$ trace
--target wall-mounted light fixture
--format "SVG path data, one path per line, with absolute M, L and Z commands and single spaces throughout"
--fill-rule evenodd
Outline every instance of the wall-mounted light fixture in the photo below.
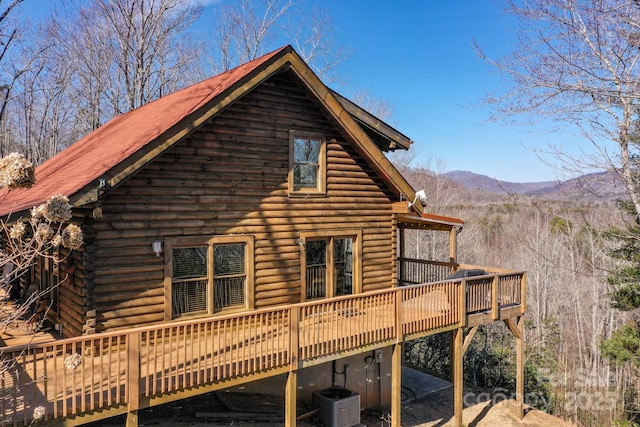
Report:
M 159 257 L 162 252 L 162 242 L 159 240 L 155 240 L 152 244 L 152 249 L 156 256 L 157 257 Z

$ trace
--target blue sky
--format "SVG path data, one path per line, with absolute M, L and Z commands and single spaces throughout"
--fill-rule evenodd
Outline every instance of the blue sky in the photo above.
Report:
M 541 160 L 534 150 L 547 150 L 550 145 L 560 146 L 570 152 L 577 152 L 580 139 L 569 131 L 550 133 L 538 127 L 524 127 L 489 122 L 491 110 L 481 104 L 484 93 L 498 91 L 505 83 L 492 67 L 477 56 L 473 49 L 473 39 L 491 56 L 505 55 L 511 50 L 516 28 L 514 19 L 501 10 L 501 3 L 496 0 L 400 0 L 394 1 L 372 0 L 305 0 L 305 7 L 320 6 L 332 15 L 336 42 L 352 53 L 339 67 L 338 73 L 347 83 L 337 89 L 347 96 L 359 91 L 365 91 L 374 97 L 386 100 L 395 112 L 391 123 L 412 139 L 417 156 L 414 165 L 433 166 L 433 161 L 440 161 L 446 171 L 465 170 L 512 182 L 529 182 L 569 178 L 547 164 L 554 162 L 548 155 Z M 51 0 L 26 0 L 23 6 L 28 15 L 41 15 Z M 205 16 L 217 6 L 219 0 L 193 0 L 206 3 Z
M 548 155 L 542 162 L 533 150 L 547 150 L 550 144 L 576 151 L 579 138 L 569 131 L 550 133 L 538 128 L 491 123 L 489 119 L 491 111 L 481 103 L 485 93 L 499 90 L 505 83 L 492 67 L 478 57 L 473 48 L 473 39 L 490 55 L 500 56 L 510 52 L 516 29 L 515 19 L 502 11 L 498 2 L 491 0 L 460 0 L 438 1 L 414 0 L 392 1 L 352 1 L 328 0 L 323 3 L 333 16 L 337 39 L 353 53 L 341 67 L 353 85 L 388 101 L 393 108 L 395 125 L 412 139 L 419 154 L 416 164 L 424 163 L 429 156 L 442 161 L 446 170 L 466 170 L 507 181 L 528 182 L 568 178 L 546 164 L 554 161 Z

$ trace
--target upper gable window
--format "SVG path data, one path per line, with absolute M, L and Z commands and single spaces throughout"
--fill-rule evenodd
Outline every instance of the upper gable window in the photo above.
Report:
M 324 138 L 320 135 L 292 131 L 290 134 L 290 156 L 289 189 L 290 193 L 295 194 L 324 194 L 326 186 L 326 172 L 325 155 L 326 151 Z

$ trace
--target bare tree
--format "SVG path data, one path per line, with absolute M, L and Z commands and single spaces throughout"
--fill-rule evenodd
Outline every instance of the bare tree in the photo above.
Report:
M 54 46 L 42 44 L 38 46 L 32 46 L 24 50 L 24 55 L 31 58 L 29 68 L 17 78 L 15 92 L 9 107 L 10 115 L 7 119 L 8 124 L 12 130 L 16 143 L 12 150 L 18 150 L 23 153 L 36 164 L 41 164 L 80 136 L 75 123 L 76 118 L 74 104 L 66 85 L 70 78 L 68 68 L 62 69 L 49 69 L 47 55 Z
M 21 54 L 20 43 L 24 34 L 24 26 L 19 23 L 15 16 L 20 4 L 25 0 L 14 0 L 7 2 L 0 0 L 0 157 L 8 154 L 18 146 L 15 130 L 7 120 L 7 112 L 10 107 L 12 98 L 16 91 L 17 81 L 30 67 L 30 59 Z
M 48 40 L 54 40 L 56 47 L 51 67 L 60 75 L 70 75 L 70 82 L 78 110 L 78 118 L 85 121 L 85 130 L 92 130 L 111 117 L 133 109 L 198 79 L 200 49 L 187 36 L 187 29 L 199 18 L 202 8 L 187 0 L 94 0 L 89 3 L 63 9 L 50 18 L 47 23 Z
M 487 59 L 513 81 L 513 91 L 503 96 L 488 99 L 496 105 L 499 114 L 529 118 L 534 115 L 577 125 L 585 138 L 593 144 L 596 154 L 575 158 L 559 148 L 552 147 L 552 152 L 567 165 L 598 170 L 614 170 L 619 171 L 637 213 L 640 217 L 640 184 L 634 172 L 639 154 L 637 125 L 640 100 L 638 85 L 640 78 L 640 5 L 635 1 L 592 0 L 579 2 L 559 0 L 531 0 L 524 2 L 510 1 L 509 11 L 521 19 L 522 26 L 517 44 L 511 54 L 499 60 Z M 481 49 L 477 50 L 486 58 Z
M 341 45 L 337 44 L 333 36 L 335 30 L 331 16 L 326 10 L 316 7 L 307 14 L 303 14 L 301 22 L 290 24 L 287 33 L 297 51 L 305 61 L 326 83 L 341 83 L 340 79 L 335 72 L 336 67 L 350 56 L 350 51 Z M 376 105 L 381 109 L 368 110 L 378 117 L 384 120 L 390 119 L 392 115 L 392 108 L 383 100 L 377 100 Z
M 5 53 L 0 51 L 0 67 L 7 78 L 0 81 L 0 155 L 16 150 L 24 153 L 37 164 L 42 162 L 83 135 L 95 129 L 114 116 L 128 111 L 198 80 L 211 73 L 205 70 L 207 64 L 203 39 L 194 41 L 192 26 L 202 16 L 202 5 L 191 0 L 77 0 L 57 4 L 58 8 L 37 31 L 27 33 L 29 43 L 8 61 L 1 61 Z M 309 43 L 301 43 L 309 60 L 316 62 L 326 71 L 339 59 L 334 54 L 328 15 L 312 14 L 310 20 L 323 27 L 325 34 L 313 26 L 309 27 L 294 0 L 266 0 L 262 2 L 241 1 L 219 7 L 220 54 L 214 56 L 220 59 L 225 69 L 252 59 L 275 46 L 286 29 L 307 28 L 296 36 L 308 36 Z M 5 31 L 9 38 L 3 44 L 15 43 L 16 31 Z M 2 120 L 5 111 L 11 111 L 7 120 Z M 0 18 L 0 30 L 3 24 L 3 14 Z M 22 0 L 11 3 L 12 8 Z
M 3 5 L 4 1 L 0 0 L 0 6 L 5 7 L 0 14 L 0 62 L 2 65 L 2 70 L 3 74 L 0 88 L 3 92 L 0 101 L 0 121 L 4 115 L 15 79 L 17 74 L 21 72 L 20 68 L 15 66 L 11 61 L 6 61 L 19 36 L 18 26 L 14 24 L 12 12 L 23 0 L 12 0 L 7 6 Z
M 337 65 L 346 59 L 348 52 L 336 43 L 333 37 L 333 25 L 330 15 L 324 10 L 317 8 L 306 14 L 301 8 L 302 1 L 290 0 L 237 0 L 217 8 L 213 26 L 213 66 L 216 71 L 225 71 L 240 64 L 251 60 L 282 44 L 289 43 L 293 45 L 301 56 L 322 79 L 332 81 L 336 79 L 333 73 Z
M 359 90 L 351 97 L 351 101 L 380 119 L 388 123 L 392 122 L 394 113 L 392 107 L 389 102 L 381 98 L 374 97 L 372 94 L 364 90 Z M 411 161 L 409 158 L 404 158 L 407 167 Z M 411 157 L 415 157 L 416 153 L 412 149 Z
M 286 14 L 294 4 L 294 0 L 265 0 L 259 1 L 240 0 L 236 2 L 221 6 L 217 12 L 214 27 L 214 37 L 217 57 L 216 64 L 221 71 L 225 71 L 239 64 L 250 61 L 264 53 L 269 46 L 273 46 L 269 42 L 277 38 L 278 27 Z

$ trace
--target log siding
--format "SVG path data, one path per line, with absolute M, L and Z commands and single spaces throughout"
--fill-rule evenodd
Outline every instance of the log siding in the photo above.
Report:
M 393 286 L 395 269 L 392 194 L 355 149 L 339 132 L 291 73 L 283 72 L 267 81 L 146 166 L 143 170 L 120 186 L 109 191 L 102 200 L 102 218 L 95 220 L 95 284 L 93 297 L 97 311 L 97 332 L 164 321 L 164 261 L 151 252 L 151 243 L 156 239 L 185 236 L 218 236 L 234 234 L 252 235 L 255 239 L 254 296 L 256 308 L 299 302 L 301 298 L 300 233 L 322 230 L 362 230 L 362 291 L 368 291 Z M 325 135 L 326 141 L 326 197 L 289 197 L 289 134 L 291 130 Z

